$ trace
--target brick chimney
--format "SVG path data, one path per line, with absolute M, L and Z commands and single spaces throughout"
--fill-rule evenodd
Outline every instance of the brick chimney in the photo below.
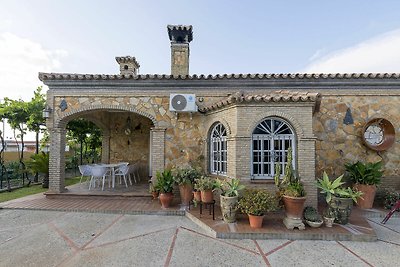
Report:
M 183 76 L 189 75 L 189 55 L 190 53 L 189 48 L 189 44 L 192 40 L 193 36 L 192 35 L 192 25 L 169 25 L 167 26 L 169 38 L 171 42 L 171 74 L 174 76 L 182 75 Z
M 138 71 L 140 66 L 135 57 L 127 56 L 123 57 L 117 57 L 115 58 L 118 63 L 120 66 L 120 74 L 123 75 L 137 75 Z

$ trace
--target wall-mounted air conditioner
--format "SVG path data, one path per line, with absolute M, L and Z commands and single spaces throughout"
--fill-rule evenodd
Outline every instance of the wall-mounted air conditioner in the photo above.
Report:
M 179 112 L 196 112 L 198 111 L 196 103 L 196 99 L 195 94 L 170 94 L 170 104 L 169 109 L 170 111 Z

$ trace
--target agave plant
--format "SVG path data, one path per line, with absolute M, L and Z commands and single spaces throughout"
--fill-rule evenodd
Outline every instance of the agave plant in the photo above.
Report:
M 230 180 L 231 181 L 227 180 L 221 181 L 220 179 L 216 179 L 215 182 L 215 189 L 213 190 L 219 190 L 221 191 L 221 195 L 228 197 L 232 197 L 237 196 L 239 195 L 239 191 L 244 189 L 246 187 L 245 186 L 240 184 L 240 180 L 235 178 L 234 178 Z
M 335 180 L 331 181 L 328 176 L 326 172 L 324 171 L 322 179 L 318 179 L 316 185 L 317 187 L 321 189 L 321 193 L 326 194 L 326 199 L 327 203 L 330 203 L 332 199 L 332 196 L 348 198 L 352 198 L 355 202 L 357 202 L 357 198 L 361 196 L 362 194 L 361 192 L 355 191 L 349 187 L 345 188 L 341 186 L 345 183 L 343 182 L 342 181 L 343 175 L 339 176 Z

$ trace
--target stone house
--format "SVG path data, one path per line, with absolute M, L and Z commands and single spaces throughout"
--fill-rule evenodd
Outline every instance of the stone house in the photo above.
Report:
M 358 160 L 371 161 L 383 160 L 385 173 L 382 187 L 400 189 L 400 145 L 399 141 L 400 119 L 400 74 L 347 73 L 343 74 L 247 74 L 189 75 L 189 44 L 193 39 L 192 26 L 168 25 L 168 32 L 171 43 L 171 74 L 148 75 L 138 74 L 139 64 L 133 56 L 115 58 L 120 67 L 120 74 L 88 74 L 40 73 L 39 78 L 48 86 L 47 103 L 50 113 L 47 123 L 51 138 L 50 155 L 50 192 L 64 192 L 64 153 L 66 124 L 74 118 L 86 118 L 102 129 L 102 162 L 140 161 L 147 167 L 150 176 L 154 176 L 156 171 L 193 162 L 200 163 L 210 175 L 240 178 L 247 185 L 273 188 L 273 177 L 277 161 L 284 167 L 288 148 L 292 147 L 295 169 L 305 185 L 308 196 L 308 204 L 316 204 L 318 192 L 313 182 L 326 170 L 330 176 L 338 176 L 344 172 L 344 163 Z M 383 118 L 393 125 L 396 133 L 394 144 L 382 151 L 375 151 L 363 143 L 365 124 L 372 119 Z M 170 104 L 183 105 L 194 95 L 197 108 L 191 112 L 174 112 Z M 182 98 L 177 102 L 170 102 L 175 94 Z

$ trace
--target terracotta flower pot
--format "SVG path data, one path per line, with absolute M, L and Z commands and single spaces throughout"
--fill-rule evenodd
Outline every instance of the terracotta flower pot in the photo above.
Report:
M 193 195 L 192 192 L 193 188 L 191 184 L 186 184 L 182 185 L 179 185 L 180 194 L 181 200 L 182 205 L 188 206 L 190 201 L 193 199 Z
M 260 216 L 259 216 L 248 214 L 250 226 L 252 228 L 262 228 L 263 221 L 264 217 L 264 215 Z
M 161 202 L 161 204 L 163 208 L 167 208 L 171 205 L 173 198 L 173 193 L 160 193 L 159 198 Z
M 159 193 L 157 192 L 152 192 L 152 194 L 153 200 L 157 199 L 159 195 Z
M 213 202 L 213 194 L 212 190 L 209 190 L 205 191 L 201 191 L 201 201 L 204 203 L 209 203 Z
M 297 219 L 302 219 L 303 214 L 304 204 L 306 200 L 306 197 L 297 197 L 283 196 L 283 200 L 285 208 L 286 215 L 288 218 Z
M 193 191 L 193 195 L 194 199 L 196 202 L 200 202 L 201 200 L 201 192 L 199 191 Z
M 376 193 L 376 186 L 374 185 L 354 184 L 354 189 L 363 193 L 363 194 L 361 197 L 357 199 L 357 206 L 363 209 L 369 209 L 373 207 L 373 204 Z
M 220 201 L 221 211 L 223 218 L 223 220 L 227 223 L 232 223 L 236 221 L 236 215 L 238 199 L 238 196 L 231 197 L 227 197 L 222 195 L 220 195 Z

